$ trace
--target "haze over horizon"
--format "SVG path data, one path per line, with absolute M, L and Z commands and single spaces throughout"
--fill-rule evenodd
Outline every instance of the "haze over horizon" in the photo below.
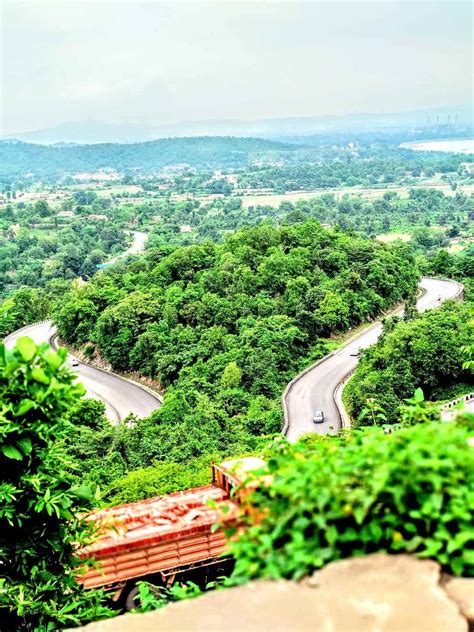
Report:
M 2 56 L 9 64 L 3 64 L 1 136 L 55 127 L 73 122 L 102 121 L 110 125 L 167 126 L 211 120 L 253 121 L 263 119 L 394 112 L 448 107 L 471 103 L 472 69 L 472 5 L 467 2 L 298 2 L 184 2 L 70 2 L 64 5 L 53 1 L 5 2 L 2 9 Z

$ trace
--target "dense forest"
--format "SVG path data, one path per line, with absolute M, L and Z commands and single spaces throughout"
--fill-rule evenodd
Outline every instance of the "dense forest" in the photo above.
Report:
M 150 225 L 150 245 L 198 243 L 204 239 L 221 240 L 227 233 L 245 226 L 254 226 L 264 222 L 277 226 L 281 223 L 293 224 L 312 218 L 324 223 L 359 232 L 371 237 L 396 231 L 405 231 L 411 234 L 413 245 L 424 252 L 434 252 L 438 248 L 447 246 L 450 239 L 468 232 L 474 216 L 474 199 L 460 192 L 448 197 L 441 191 L 432 189 L 409 189 L 408 199 L 403 199 L 395 192 L 387 191 L 378 199 L 346 195 L 339 199 L 332 193 L 325 193 L 307 200 L 300 200 L 294 203 L 283 201 L 277 206 L 261 204 L 243 206 L 241 199 L 234 197 L 204 202 L 197 200 L 176 201 L 168 200 L 151 200 L 135 207 L 139 223 L 143 226 Z M 179 227 L 184 224 L 190 225 L 192 232 L 181 233 Z M 159 222 L 150 221 L 158 215 Z
M 92 190 L 72 190 L 70 196 L 62 199 L 60 205 L 53 205 L 41 199 L 33 203 L 15 201 L 0 208 L 0 297 L 5 298 L 19 288 L 48 288 L 49 283 L 81 277 L 87 280 L 96 270 L 98 265 L 114 254 L 124 250 L 131 237 L 124 231 L 138 228 L 149 232 L 148 247 L 164 250 L 181 245 L 199 244 L 209 239 L 219 243 L 232 232 L 245 226 L 293 224 L 312 219 L 371 237 L 401 231 L 418 253 L 434 258 L 440 248 L 448 248 L 452 239 L 466 239 L 464 256 L 443 254 L 433 262 L 432 273 L 446 275 L 459 266 L 469 267 L 472 260 L 472 221 L 474 217 L 474 199 L 459 191 L 450 196 L 432 188 L 409 189 L 408 198 L 401 198 L 396 192 L 387 191 L 378 199 L 344 195 L 341 199 L 332 193 L 327 193 L 294 203 L 282 202 L 277 206 L 261 205 L 244 205 L 240 197 L 220 198 L 207 201 L 191 200 L 180 201 L 165 197 L 127 203 L 126 199 L 100 197 Z M 42 310 L 37 310 L 38 317 L 44 317 Z M 27 323 L 26 316 L 18 324 Z M 32 313 L 33 303 L 27 312 Z
M 34 288 L 43 287 L 50 281 L 57 279 L 89 278 L 96 272 L 97 266 L 112 254 L 123 251 L 132 238 L 123 231 L 123 222 L 114 217 L 97 220 L 79 213 L 67 225 L 59 220 L 57 212 L 50 210 L 46 201 L 40 200 L 33 206 L 14 208 L 10 204 L 0 209 L 0 298 L 23 286 Z
M 415 314 L 404 321 L 390 319 L 385 322 L 383 333 L 377 343 L 365 351 L 354 375 L 345 388 L 345 400 L 348 410 L 358 425 L 393 423 L 399 418 L 406 399 L 410 398 L 417 388 L 421 388 L 426 398 L 433 400 L 450 399 L 461 393 L 474 389 L 473 375 L 464 364 L 461 348 L 474 344 L 473 303 L 468 300 L 463 303 L 446 303 L 437 310 L 430 310 L 421 315 Z
M 187 464 L 206 455 L 235 455 L 255 450 L 264 435 L 279 432 L 281 425 L 280 395 L 285 385 L 302 367 L 333 349 L 332 336 L 380 313 L 394 303 L 414 295 L 419 274 L 410 248 L 400 243 L 390 247 L 339 231 L 325 229 L 315 220 L 278 229 L 265 225 L 236 232 L 219 245 L 209 242 L 194 246 L 150 250 L 147 255 L 127 265 L 123 264 L 95 275 L 87 285 L 76 286 L 58 302 L 54 316 L 61 338 L 73 345 L 85 345 L 89 355 L 99 353 L 117 370 L 135 370 L 157 379 L 166 391 L 165 404 L 148 419 L 137 421 L 133 428 L 123 427 L 120 451 L 103 441 L 100 453 L 93 451 L 91 456 L 109 484 L 111 476 L 158 462 Z M 89 462 L 87 470 L 98 469 Z
M 0 141 L 0 182 L 11 182 L 17 178 L 34 176 L 52 180 L 79 172 L 94 172 L 104 169 L 113 169 L 122 174 L 158 174 L 166 167 L 177 166 L 200 169 L 244 169 L 238 181 L 240 187 L 272 188 L 279 192 L 303 189 L 328 188 L 343 186 L 387 184 L 421 176 L 430 177 L 437 173 L 454 176 L 465 174 L 464 164 L 473 158 L 467 155 L 417 151 L 399 148 L 400 139 L 387 135 L 359 136 L 355 133 L 347 139 L 325 136 L 309 139 L 307 143 L 272 140 L 258 138 L 206 137 L 170 138 L 146 142 L 122 144 L 116 143 L 52 146 L 26 143 L 19 141 Z
M 211 137 L 189 137 L 164 139 L 147 142 L 123 144 L 109 143 L 90 145 L 80 145 L 52 146 L 31 144 L 18 141 L 4 141 L 0 143 L 0 176 L 7 177 L 30 173 L 43 176 L 54 176 L 81 171 L 95 171 L 106 168 L 122 171 L 137 170 L 145 172 L 156 171 L 167 165 L 183 163 L 198 167 L 221 166 L 242 167 L 262 157 L 277 159 L 280 154 L 301 151 L 299 146 L 255 138 Z
M 386 143 L 372 144 L 368 146 L 354 145 L 327 150 L 319 162 L 294 165 L 265 165 L 248 169 L 239 176 L 238 183 L 241 188 L 264 189 L 270 188 L 281 193 L 288 191 L 308 190 L 320 188 L 336 188 L 342 186 L 362 186 L 366 187 L 399 183 L 412 183 L 421 176 L 428 178 L 438 174 L 454 176 L 470 176 L 465 167 L 467 157 L 462 155 L 412 151 L 408 149 L 401 149 Z

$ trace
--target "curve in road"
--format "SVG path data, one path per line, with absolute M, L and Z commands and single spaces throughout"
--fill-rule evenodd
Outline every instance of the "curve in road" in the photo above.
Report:
M 355 370 L 358 361 L 357 352 L 370 346 L 376 342 L 382 331 L 382 322 L 378 322 L 358 336 L 302 373 L 289 384 L 283 396 L 283 405 L 285 417 L 285 426 L 284 431 L 289 441 L 294 442 L 302 435 L 313 432 L 320 434 L 337 433 L 341 427 L 341 415 L 335 399 L 335 394 L 338 386 L 345 377 Z M 463 286 L 457 282 L 427 278 L 423 278 L 420 284 L 423 293 L 417 301 L 417 307 L 420 312 L 438 307 L 443 301 L 456 298 L 462 293 Z M 324 410 L 324 423 L 314 424 L 313 419 L 314 410 Z M 403 313 L 401 308 L 397 313 Z
M 78 367 L 69 367 L 73 370 L 77 371 L 78 377 L 85 387 L 87 392 L 86 396 L 105 402 L 107 416 L 113 423 L 117 423 L 131 413 L 141 418 L 149 415 L 161 406 L 161 399 L 158 395 L 136 383 L 132 382 L 114 374 L 98 369 L 79 361 Z M 14 332 L 4 339 L 7 348 L 12 348 L 16 343 L 17 339 L 22 336 L 30 336 L 38 345 L 45 342 L 50 343 L 51 338 L 55 336 L 57 330 L 50 320 L 28 326 Z M 69 354 L 68 358 L 74 357 Z
M 110 265 L 130 255 L 138 254 L 144 251 L 146 243 L 148 239 L 148 233 L 137 231 L 132 231 L 133 241 L 131 245 L 128 249 L 112 258 L 107 261 L 106 264 Z

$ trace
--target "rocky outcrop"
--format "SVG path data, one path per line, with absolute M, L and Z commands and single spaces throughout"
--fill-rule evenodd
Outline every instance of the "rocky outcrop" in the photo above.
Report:
M 85 632 L 144 632 L 167 631 L 251 632 L 258 631 L 285 632 L 294 630 L 320 632 L 419 632 L 426 630 L 432 632 L 468 632 L 467 617 L 473 614 L 474 580 L 465 579 L 442 580 L 439 566 L 435 562 L 419 560 L 406 555 L 392 556 L 377 554 L 333 563 L 299 583 L 288 581 L 256 581 L 240 587 L 211 592 L 199 598 L 174 603 L 160 610 L 142 615 L 127 615 L 103 622 L 97 622 L 84 628 Z
M 474 630 L 474 578 L 447 578 L 443 584 L 445 590 L 448 595 L 458 606 L 462 614 L 468 621 L 471 627 L 470 629 Z

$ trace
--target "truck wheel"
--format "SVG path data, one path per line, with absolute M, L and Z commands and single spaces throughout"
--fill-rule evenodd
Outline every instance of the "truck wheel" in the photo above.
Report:
M 124 600 L 124 609 L 128 612 L 140 606 L 139 588 L 135 585 L 133 585 L 128 592 Z

